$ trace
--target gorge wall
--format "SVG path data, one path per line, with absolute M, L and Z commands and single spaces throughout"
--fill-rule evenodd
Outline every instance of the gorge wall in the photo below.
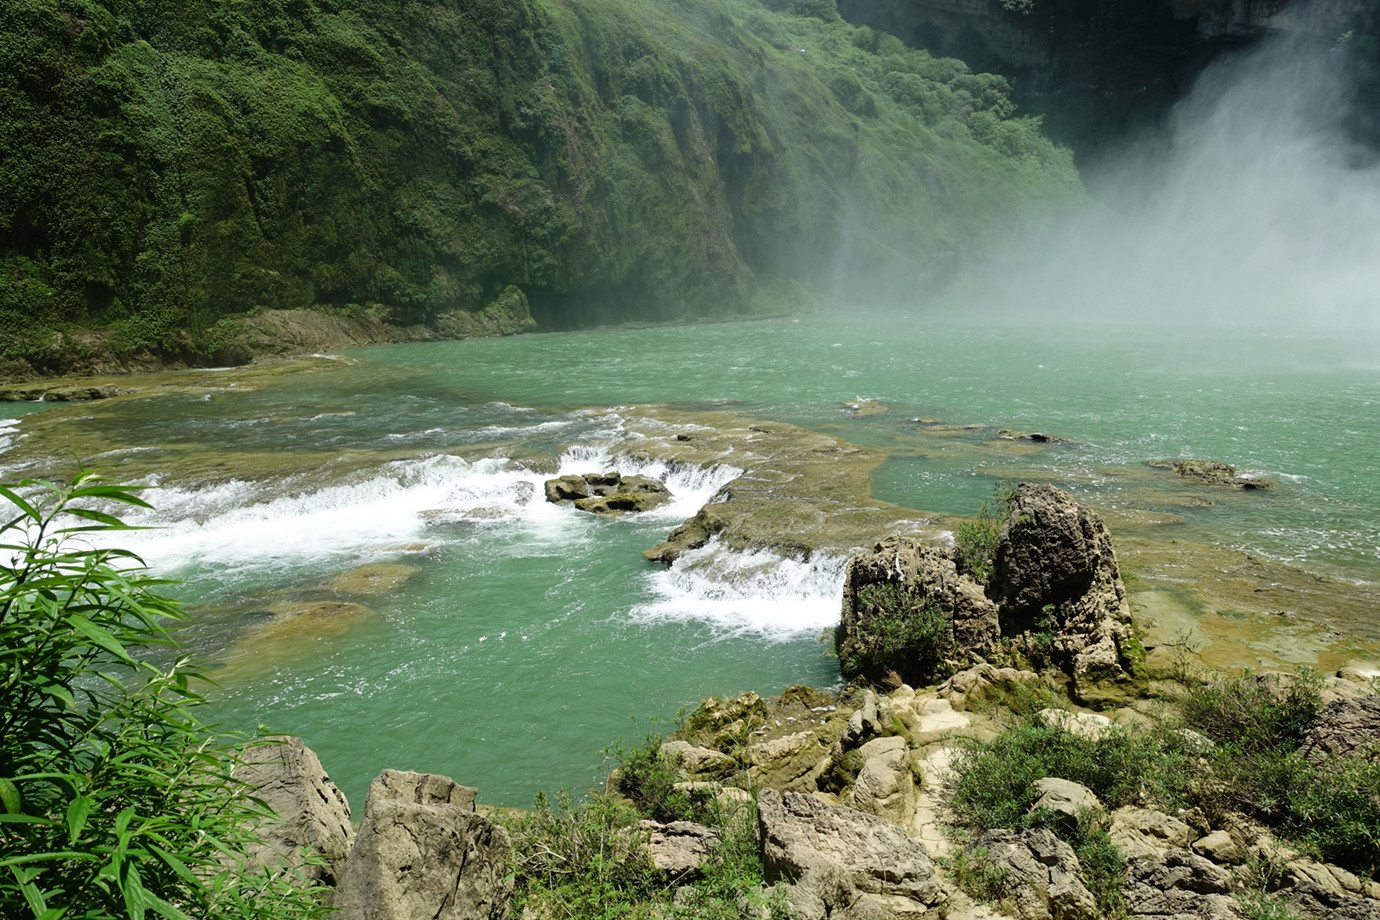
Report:
M 1018 208 L 1079 193 L 1069 156 L 1013 111 L 1003 80 L 842 22 L 832 0 L 790 3 L 743 0 L 530 0 L 452 4 L 414 0 L 195 0 L 36 0 L 0 10 L 0 342 L 10 375 L 139 364 L 137 356 L 196 364 L 236 356 L 245 322 L 261 311 L 308 308 L 392 326 L 459 331 L 486 326 L 464 319 L 474 313 L 502 314 L 501 327 L 526 328 L 522 299 L 543 329 L 627 320 L 664 321 L 771 309 L 794 280 L 846 290 L 860 279 L 889 278 L 909 294 L 938 277 Z

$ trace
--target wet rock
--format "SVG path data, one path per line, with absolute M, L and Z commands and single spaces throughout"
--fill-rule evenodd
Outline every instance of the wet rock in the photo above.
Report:
M 1273 482 L 1266 478 L 1238 474 L 1233 466 L 1216 461 L 1206 460 L 1181 459 L 1149 461 L 1148 465 L 1155 468 L 1169 469 L 1181 477 L 1195 480 L 1214 485 L 1221 485 L 1246 490 L 1259 490 L 1273 488 Z
M 247 853 L 251 865 L 277 867 L 280 863 L 292 868 L 301 868 L 307 877 L 331 886 L 337 882 L 354 838 L 348 802 L 326 773 L 315 753 L 299 737 L 275 736 L 245 748 L 232 776 L 244 783 L 248 793 L 261 800 L 274 815 L 260 822 L 254 831 L 258 842 Z M 303 865 L 304 852 L 325 859 L 325 865 Z
M 811 795 L 765 789 L 759 797 L 757 814 L 765 874 L 768 882 L 787 881 L 792 904 L 800 920 L 818 920 L 842 912 L 862 898 L 870 895 L 927 908 L 940 904 L 947 897 L 936 875 L 932 859 L 923 844 L 883 819 L 840 806 L 832 806 Z
M 1330 756 L 1358 757 L 1380 762 L 1380 694 L 1352 699 L 1338 699 L 1324 706 L 1317 714 L 1309 725 L 1299 751 L 1305 758 L 1316 763 Z
M 1008 429 L 1000 429 L 995 436 L 1000 439 L 1013 440 L 1024 440 L 1036 443 L 1072 443 L 1071 439 L 1064 437 L 1035 432 L 1027 432 Z
M 706 505 L 695 515 L 673 530 L 665 541 L 644 552 L 644 556 L 653 562 L 669 566 L 686 552 L 704 546 L 712 537 L 721 532 L 728 526 L 728 522 L 717 514 L 711 506 Z
M 968 849 L 968 857 L 974 864 L 990 866 L 1006 872 L 1009 909 L 1021 920 L 1094 920 L 1099 914 L 1095 899 L 1081 881 L 1081 866 L 1072 848 L 1047 829 L 1036 828 L 1020 831 L 1004 829 L 991 830 L 978 837 Z
M 948 553 L 905 536 L 891 536 L 875 544 L 871 550 L 851 557 L 846 569 L 840 626 L 836 635 L 836 647 L 846 677 L 862 676 L 879 685 L 894 688 L 903 683 L 918 686 L 937 680 L 972 662 L 973 657 L 993 653 L 999 644 L 997 609 L 976 581 L 960 573 Z
M 844 407 L 855 417 L 869 417 L 887 413 L 890 409 L 885 404 L 875 399 L 859 397 L 853 400 L 843 402 Z
M 656 508 L 673 500 L 670 491 L 662 482 L 646 477 L 633 475 L 624 477 L 615 471 L 601 474 L 568 475 L 545 481 L 546 501 L 554 503 L 573 503 L 577 509 L 596 514 L 638 513 Z
M 1092 791 L 1082 784 L 1056 777 L 1046 777 L 1035 781 L 1032 788 L 1038 797 L 1030 811 L 1044 811 L 1053 815 L 1057 823 L 1070 830 L 1076 828 L 1083 819 L 1103 810 L 1102 803 Z
M 666 824 L 645 820 L 638 823 L 637 829 L 646 835 L 643 846 L 654 867 L 668 876 L 673 882 L 690 878 L 698 873 L 699 868 L 720 839 L 717 830 L 693 822 L 679 821 Z
M 1182 849 L 1173 849 L 1162 854 L 1134 856 L 1128 860 L 1127 880 L 1123 889 L 1129 914 L 1133 917 L 1163 918 L 1167 920 L 1244 920 L 1245 916 L 1236 900 L 1230 896 L 1231 875 L 1208 860 Z
M 1103 709 L 1142 694 L 1145 684 L 1144 651 L 1136 637 L 1109 532 L 1098 515 L 1053 486 L 1021 484 L 1011 502 L 1001 529 L 989 593 L 1000 600 L 1001 634 L 1008 635 L 1053 631 L 1049 640 L 1054 663 L 1072 677 L 1074 695 L 1085 704 Z
M 506 831 L 475 812 L 475 790 L 442 776 L 385 770 L 370 786 L 363 820 L 334 899 L 338 920 L 414 920 L 420 916 L 434 920 L 505 920 L 514 883 L 509 875 L 510 842 Z

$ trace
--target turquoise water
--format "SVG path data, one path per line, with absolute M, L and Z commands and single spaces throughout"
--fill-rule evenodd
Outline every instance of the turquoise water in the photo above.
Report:
M 602 747 L 639 736 L 709 694 L 776 693 L 791 683 L 833 685 L 838 671 L 818 639 L 836 619 L 842 560 L 723 554 L 698 568 L 659 569 L 640 557 L 735 472 L 647 467 L 612 459 L 628 436 L 614 406 L 657 402 L 786 421 L 887 451 L 874 483 L 876 497 L 923 510 L 972 513 L 1002 477 L 1038 477 L 1065 484 L 1099 507 L 1172 512 L 1186 519 L 1178 533 L 1354 581 L 1380 582 L 1380 450 L 1377 446 L 1380 352 L 1375 342 L 1309 336 L 1043 325 L 988 327 L 893 314 L 856 313 L 734 324 L 606 330 L 351 351 L 334 367 L 256 391 L 215 391 L 56 409 L 4 428 L 6 479 L 45 469 L 38 457 L 63 452 L 62 431 L 100 445 L 94 460 L 120 475 L 158 478 L 156 530 L 129 537 L 158 572 L 187 581 L 179 590 L 198 616 L 185 638 L 223 682 L 211 695 L 213 717 L 238 730 L 263 725 L 304 736 L 359 809 L 368 781 L 384 766 L 443 772 L 479 789 L 484 803 L 526 806 L 537 789 L 584 788 L 599 780 Z M 679 497 L 676 506 L 633 520 L 600 520 L 542 502 L 539 483 L 556 470 L 588 472 L 612 465 L 665 478 Z M 1189 507 L 1170 473 L 1146 473 L 1143 461 L 1167 457 L 1215 458 L 1278 481 L 1278 490 Z M 326 599 L 364 605 L 320 629 L 272 630 L 274 608 Z M 342 571 L 379 563 L 406 566 L 412 577 L 390 594 L 367 595 L 327 584 Z M 1061 435 L 1071 443 L 1035 445 L 993 441 L 999 427 Z M 888 404 L 885 415 L 853 419 L 842 404 L 861 396 Z M 210 452 L 216 474 L 175 475 L 181 459 Z M 940 435 L 911 420 L 918 416 L 982 428 Z

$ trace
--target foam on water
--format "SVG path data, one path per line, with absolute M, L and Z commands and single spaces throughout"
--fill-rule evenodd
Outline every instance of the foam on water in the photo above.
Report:
M 770 640 L 783 640 L 820 632 L 838 622 L 846 558 L 822 555 L 801 562 L 763 550 L 742 553 L 722 546 L 716 537 L 699 549 L 684 553 L 669 569 L 645 575 L 645 585 L 653 599 L 635 606 L 629 615 L 637 622 L 696 621 L 709 623 L 726 636 L 757 635 Z

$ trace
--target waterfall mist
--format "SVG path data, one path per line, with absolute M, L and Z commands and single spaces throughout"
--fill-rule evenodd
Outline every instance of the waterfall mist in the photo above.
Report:
M 1375 154 L 1348 139 L 1346 126 L 1355 93 L 1347 81 L 1341 52 L 1314 39 L 1281 37 L 1218 63 L 1205 72 L 1157 136 L 1142 137 L 1084 178 L 1096 201 L 1081 213 L 1025 229 L 994 264 L 973 273 L 944 299 L 970 317 L 1008 321 L 1148 322 L 1252 328 L 1380 331 L 1380 169 Z

